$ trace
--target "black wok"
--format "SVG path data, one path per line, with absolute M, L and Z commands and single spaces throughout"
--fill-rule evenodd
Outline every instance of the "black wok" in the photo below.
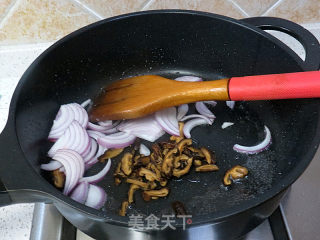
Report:
M 194 75 L 209 79 L 237 76 L 319 70 L 320 56 L 319 43 L 308 31 L 289 21 L 272 18 L 256 18 L 239 21 L 221 16 L 202 12 L 166 10 L 135 13 L 107 19 L 82 28 L 59 41 L 43 53 L 24 73 L 15 91 L 10 107 L 8 122 L 0 137 L 0 177 L 2 182 L 0 198 L 2 205 L 21 202 L 52 202 L 67 219 L 82 231 L 98 239 L 129 239 L 133 237 L 165 239 L 232 239 L 243 235 L 258 225 L 275 210 L 287 188 L 301 175 L 312 159 L 319 144 L 319 125 L 320 101 L 316 99 L 273 101 L 238 102 L 233 111 L 227 108 L 224 103 L 219 103 L 215 109 L 217 119 L 212 127 L 199 127 L 193 131 L 193 137 L 198 144 L 215 150 L 220 171 L 216 173 L 196 173 L 192 171 L 180 181 L 170 181 L 171 194 L 166 198 L 145 204 L 139 195 L 132 212 L 147 215 L 153 213 L 158 216 L 172 213 L 171 202 L 175 200 L 182 201 L 192 217 L 192 222 L 184 232 L 181 227 L 182 221 L 176 221 L 177 230 L 137 231 L 128 228 L 128 217 L 119 217 L 117 211 L 121 202 L 126 196 L 127 186 L 115 187 L 110 173 L 100 185 L 109 193 L 107 202 L 103 211 L 95 210 L 78 203 L 65 196 L 51 184 L 46 174 L 39 169 L 39 164 L 49 160 L 45 155 L 50 146 L 47 138 L 52 122 L 61 104 L 72 102 L 81 102 L 96 95 L 105 84 L 118 79 L 143 74 L 154 74 L 172 78 L 182 75 Z M 231 147 L 236 143 L 251 145 L 263 140 L 263 125 L 267 125 L 272 133 L 273 143 L 269 150 L 253 156 L 248 156 L 234 152 Z M 288 33 L 296 38 L 305 46 L 306 60 L 302 61 L 292 50 L 254 25 L 264 29 L 274 29 Z M 239 184 L 234 184 L 228 189 L 224 188 L 221 181 L 225 171 L 238 163 L 248 168 L 249 176 Z M 222 130 L 220 125 L 225 121 L 236 122 L 231 128 Z M 97 172 L 102 166 L 98 164 L 87 173 Z M 114 159 L 112 172 L 116 164 Z

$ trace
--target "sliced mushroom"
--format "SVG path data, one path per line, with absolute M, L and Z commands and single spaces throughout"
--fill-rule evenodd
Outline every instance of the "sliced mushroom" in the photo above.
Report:
M 161 148 L 160 148 L 159 144 L 153 144 L 151 148 L 153 151 L 155 155 L 155 157 L 161 157 L 162 158 Z
M 170 149 L 166 148 L 162 151 L 163 156 L 164 156 L 168 153 Z
M 190 146 L 192 143 L 192 139 L 185 139 L 181 140 L 178 144 L 177 147 L 180 153 L 182 153 L 183 150 L 186 146 Z
M 148 169 L 141 167 L 139 170 L 139 176 L 143 176 L 149 181 L 156 181 L 154 180 L 160 181 L 160 178 L 153 172 Z
M 200 160 L 194 160 L 193 163 L 196 167 L 197 165 L 197 167 L 202 165 L 202 161 Z
M 56 187 L 58 188 L 62 188 L 64 187 L 65 179 L 65 174 L 58 169 L 53 171 L 52 172 L 53 182 Z
M 206 160 L 208 164 L 212 164 L 215 163 L 215 157 L 214 153 L 213 153 L 206 148 L 204 147 L 203 147 L 200 149 L 205 157 Z
M 167 148 L 169 150 L 175 147 L 177 145 L 175 143 L 169 142 L 162 142 L 158 144 L 162 147 L 162 149 L 166 150 Z
M 149 200 L 153 197 L 164 197 L 168 195 L 169 191 L 169 189 L 167 188 L 163 188 L 159 190 L 153 190 L 143 191 L 142 195 L 144 200 L 147 201 L 151 201 Z
M 160 185 L 163 187 L 167 185 L 168 180 L 164 178 L 161 178 L 160 181 Z
M 196 167 L 195 171 L 198 172 L 207 172 L 220 170 L 219 169 L 217 165 L 209 164 L 205 164 L 207 165 L 201 165 L 203 166 Z
M 114 178 L 115 184 L 117 186 L 121 183 L 121 179 L 117 177 Z
M 122 153 L 123 149 L 124 148 L 120 148 L 118 149 L 108 149 L 104 154 L 99 157 L 99 160 L 100 162 L 104 162 L 109 159 L 112 158 L 116 157 Z
M 171 136 L 170 139 L 172 141 L 176 142 L 176 143 L 180 142 L 183 138 L 180 136 Z
M 119 211 L 119 215 L 121 216 L 125 216 L 126 214 L 127 209 L 129 204 L 128 201 L 123 201 L 121 205 L 121 209 Z
M 159 179 L 161 178 L 161 173 L 159 169 L 153 164 L 150 163 L 148 166 L 150 170 L 152 170 L 156 175 L 158 180 Z
M 193 159 L 192 158 L 188 158 L 186 162 L 187 162 L 187 165 L 182 169 L 174 169 L 173 172 L 173 176 L 178 177 L 178 178 L 182 176 L 183 175 L 184 175 L 189 172 L 190 168 L 191 168 Z
M 232 180 L 236 180 L 242 178 L 243 178 L 248 174 L 248 170 L 246 168 L 239 165 L 237 165 L 227 171 L 224 177 L 223 181 L 225 185 L 231 185 L 232 181 Z
M 132 170 L 132 159 L 133 155 L 130 153 L 125 153 L 121 160 L 121 169 L 126 176 L 127 174 L 127 176 L 131 174 Z
M 128 183 L 134 184 L 140 186 L 142 188 L 147 189 L 148 187 L 148 183 L 146 183 L 142 181 L 130 178 L 127 178 L 126 181 Z
M 183 154 L 182 155 L 175 157 L 174 162 L 173 164 L 174 168 L 178 168 L 181 167 L 181 161 L 185 161 L 188 160 L 189 157 L 187 155 Z
M 195 158 L 199 159 L 200 158 L 205 158 L 205 157 L 202 151 L 199 149 L 189 146 L 185 151 L 187 150 L 191 151 L 190 155 Z M 188 153 L 187 155 L 189 155 Z
M 173 165 L 174 154 L 177 153 L 178 149 L 176 148 L 172 149 L 167 153 L 167 154 L 164 159 L 163 163 L 162 164 L 162 172 L 167 176 L 169 176 L 171 172 Z
M 184 138 L 184 134 L 183 130 L 184 126 L 184 122 L 180 122 L 178 123 L 179 125 L 179 134 L 181 138 Z
M 141 157 L 142 156 L 136 156 L 134 160 L 134 166 L 136 167 L 147 166 L 150 162 L 150 158 L 149 156 L 145 156 Z
M 128 202 L 131 203 L 133 202 L 133 196 L 135 191 L 140 188 L 139 186 L 135 184 L 131 184 L 128 192 Z

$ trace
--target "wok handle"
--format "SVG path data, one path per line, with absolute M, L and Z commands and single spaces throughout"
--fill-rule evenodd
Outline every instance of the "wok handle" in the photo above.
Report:
M 274 30 L 278 31 L 283 32 L 291 36 L 297 40 L 302 44 L 304 48 L 306 53 L 306 57 L 304 62 L 305 70 L 310 71 L 318 70 L 320 67 L 320 46 L 318 41 L 312 33 L 306 29 L 299 25 L 293 22 L 284 19 L 272 17 L 254 17 L 240 20 L 255 26 L 263 30 Z
M 280 99 L 303 98 L 320 98 L 320 71 L 311 71 L 309 72 L 302 72 L 292 73 L 278 74 L 262 75 L 252 76 L 238 77 L 234 77 L 229 80 L 229 95 L 230 99 L 235 101 L 244 100 L 263 100 Z

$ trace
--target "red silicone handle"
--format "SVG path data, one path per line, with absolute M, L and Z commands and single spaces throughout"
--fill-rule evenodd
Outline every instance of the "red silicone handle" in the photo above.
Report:
M 312 71 L 308 72 L 287 73 L 283 74 L 260 75 L 254 76 L 236 77 L 230 78 L 229 85 L 229 95 L 230 99 L 235 101 L 242 100 L 263 100 L 280 99 L 303 98 L 316 98 L 320 97 L 320 71 Z

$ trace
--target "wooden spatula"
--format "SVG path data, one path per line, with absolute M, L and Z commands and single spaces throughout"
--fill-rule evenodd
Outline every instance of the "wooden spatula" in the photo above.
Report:
M 117 81 L 106 87 L 100 95 L 95 101 L 89 113 L 91 121 L 96 121 L 137 118 L 144 116 L 164 108 L 192 102 L 210 100 L 232 100 L 236 101 L 243 100 L 264 100 L 279 99 L 302 98 L 315 98 L 320 97 L 320 71 L 314 71 L 312 72 L 305 72 L 265 75 L 238 77 L 233 77 L 229 79 L 224 79 L 211 81 L 193 82 L 183 82 L 167 79 L 159 76 L 153 75 L 138 76 Z

